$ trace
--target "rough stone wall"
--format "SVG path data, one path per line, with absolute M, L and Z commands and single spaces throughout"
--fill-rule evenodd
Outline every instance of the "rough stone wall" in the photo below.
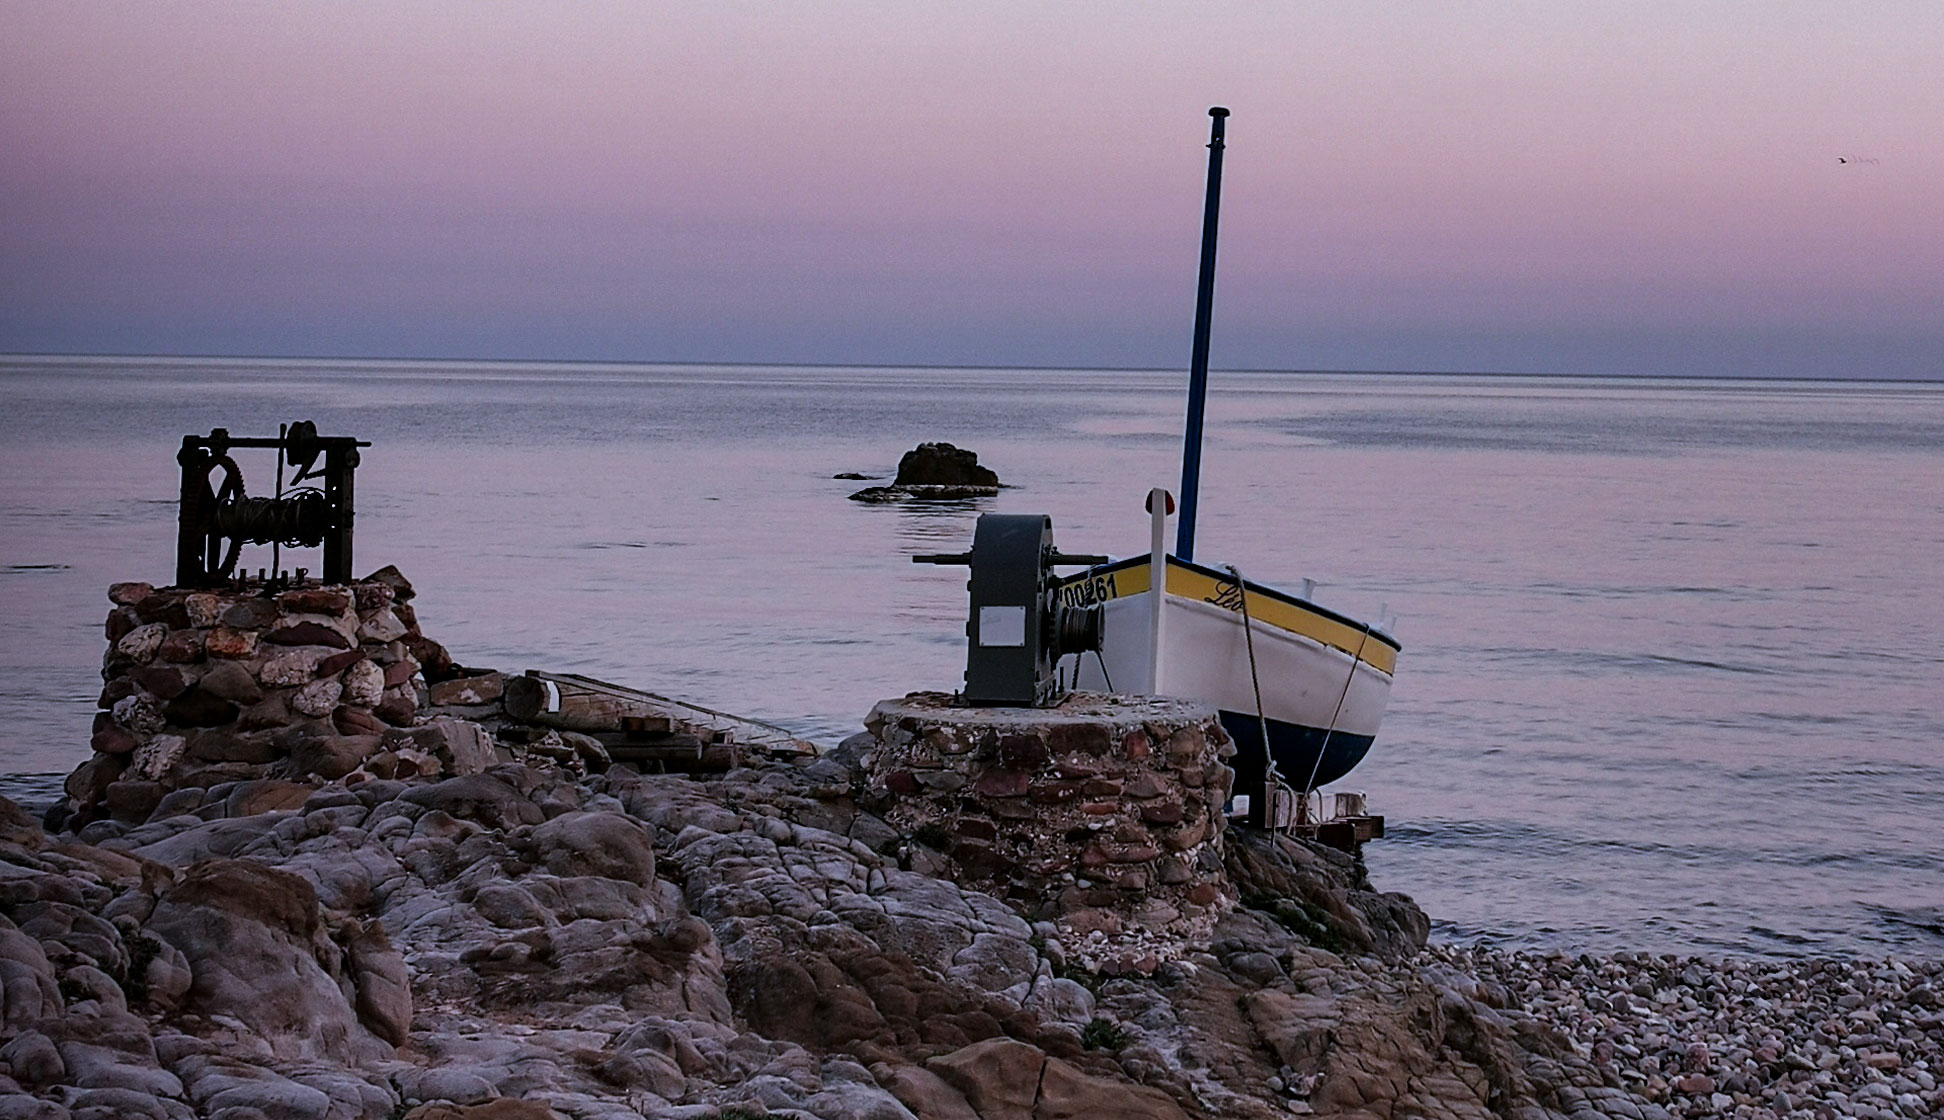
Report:
M 1233 777 L 1224 761 L 1234 751 L 1212 708 L 1174 699 L 1077 693 L 1050 710 L 955 708 L 944 693 L 916 693 L 878 704 L 865 723 L 875 742 L 867 764 L 868 782 L 885 804 L 884 817 L 914 839 L 913 865 L 1000 896 L 1032 919 L 1054 922 L 1066 953 L 1089 968 L 1146 973 L 1207 935 L 1217 917 L 1232 906 L 1236 896 L 1223 871 L 1223 806 Z
M 340 778 L 380 754 L 387 732 L 413 724 L 426 700 L 426 684 L 454 671 L 445 649 L 422 634 L 411 605 L 412 585 L 390 567 L 348 586 L 312 585 L 275 592 L 257 588 L 226 590 L 157 589 L 145 583 L 114 584 L 105 629 L 104 685 L 91 740 L 94 755 L 71 774 L 66 785 L 70 828 L 99 819 L 146 820 L 173 791 L 263 776 Z

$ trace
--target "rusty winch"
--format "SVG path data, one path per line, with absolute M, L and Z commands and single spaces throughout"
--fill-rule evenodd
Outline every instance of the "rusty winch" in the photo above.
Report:
M 175 584 L 182 587 L 214 587 L 238 578 L 237 564 L 243 544 L 272 545 L 272 557 L 266 578 L 283 580 L 281 548 L 322 548 L 320 577 L 324 583 L 350 583 L 352 562 L 354 473 L 359 461 L 359 448 L 371 445 L 351 437 L 319 435 L 312 421 L 282 425 L 276 438 L 232 436 L 225 428 L 214 428 L 208 436 L 186 435 L 176 458 L 182 470 Z M 276 487 L 271 496 L 250 496 L 243 473 L 232 454 L 236 449 L 267 449 L 276 451 Z M 287 482 L 283 475 L 287 468 L 296 472 Z

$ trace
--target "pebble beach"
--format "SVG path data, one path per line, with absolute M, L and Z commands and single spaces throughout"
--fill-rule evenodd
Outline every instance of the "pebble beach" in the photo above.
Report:
M 1658 1104 L 1671 1116 L 1910 1118 L 1944 1115 L 1944 1094 L 1936 1077 L 1944 1058 L 1944 962 L 1828 959 L 1762 960 L 1620 953 L 1597 957 L 1432 945 L 1424 958 L 1476 979 L 1484 1002 L 1499 1007 L 1517 1007 L 1566 1035 L 1577 1052 L 1611 1075 L 1612 1086 Z M 1597 1113 L 1629 1115 L 1626 1111 L 1594 1106 Z

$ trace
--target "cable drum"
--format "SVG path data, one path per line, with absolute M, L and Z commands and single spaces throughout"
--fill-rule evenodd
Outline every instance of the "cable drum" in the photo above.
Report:
M 234 541 L 252 544 L 278 543 L 293 547 L 310 547 L 322 543 L 331 525 L 331 509 L 323 493 L 313 488 L 294 492 L 281 498 L 239 496 L 218 506 L 214 516 L 214 529 L 220 535 Z
M 1055 657 L 1091 651 L 1099 651 L 1102 643 L 1104 611 L 1100 606 L 1084 608 L 1057 608 L 1055 614 L 1057 619 L 1055 639 L 1052 646 Z
M 269 573 L 259 568 L 257 578 L 282 586 L 286 579 L 276 547 L 323 548 L 319 580 L 338 585 L 351 581 L 354 472 L 359 463 L 358 449 L 370 444 L 348 436 L 319 436 L 313 423 L 302 421 L 280 427 L 277 438 L 233 437 L 226 428 L 213 428 L 208 436 L 185 435 L 175 459 L 182 470 L 176 548 L 176 584 L 181 587 L 219 587 L 236 581 L 237 562 L 244 545 L 273 545 Z M 272 497 L 252 497 L 246 490 L 243 473 L 231 453 L 239 449 L 274 450 L 277 455 L 276 489 Z M 285 488 L 285 467 L 297 471 Z M 307 569 L 299 567 L 296 579 L 306 579 Z M 307 478 L 320 480 L 311 486 L 300 486 Z

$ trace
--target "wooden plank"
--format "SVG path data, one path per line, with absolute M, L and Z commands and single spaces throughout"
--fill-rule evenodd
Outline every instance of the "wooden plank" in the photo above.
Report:
M 711 744 L 703 737 L 685 729 L 666 732 L 596 732 L 589 734 L 611 750 L 642 749 L 683 749 L 696 752 Z
M 1313 835 L 1318 842 L 1343 851 L 1352 852 L 1370 840 L 1382 838 L 1384 834 L 1384 817 L 1376 815 L 1361 815 L 1332 819 L 1315 826 Z M 1299 835 L 1303 833 L 1303 829 L 1295 829 Z
M 634 689 L 629 689 L 576 674 L 548 674 L 529 671 L 529 675 L 537 675 L 545 679 L 571 682 L 580 686 L 646 702 L 673 713 L 679 720 L 692 726 L 728 727 L 737 730 L 741 741 L 753 744 L 759 743 L 772 750 L 787 748 L 815 754 L 816 747 L 781 726 Z
M 706 744 L 739 746 L 776 754 L 796 755 L 815 754 L 817 747 L 778 726 L 574 674 L 551 674 L 529 669 L 525 674 L 508 680 L 503 705 L 509 716 L 519 721 L 593 734 L 633 731 L 691 732 Z

